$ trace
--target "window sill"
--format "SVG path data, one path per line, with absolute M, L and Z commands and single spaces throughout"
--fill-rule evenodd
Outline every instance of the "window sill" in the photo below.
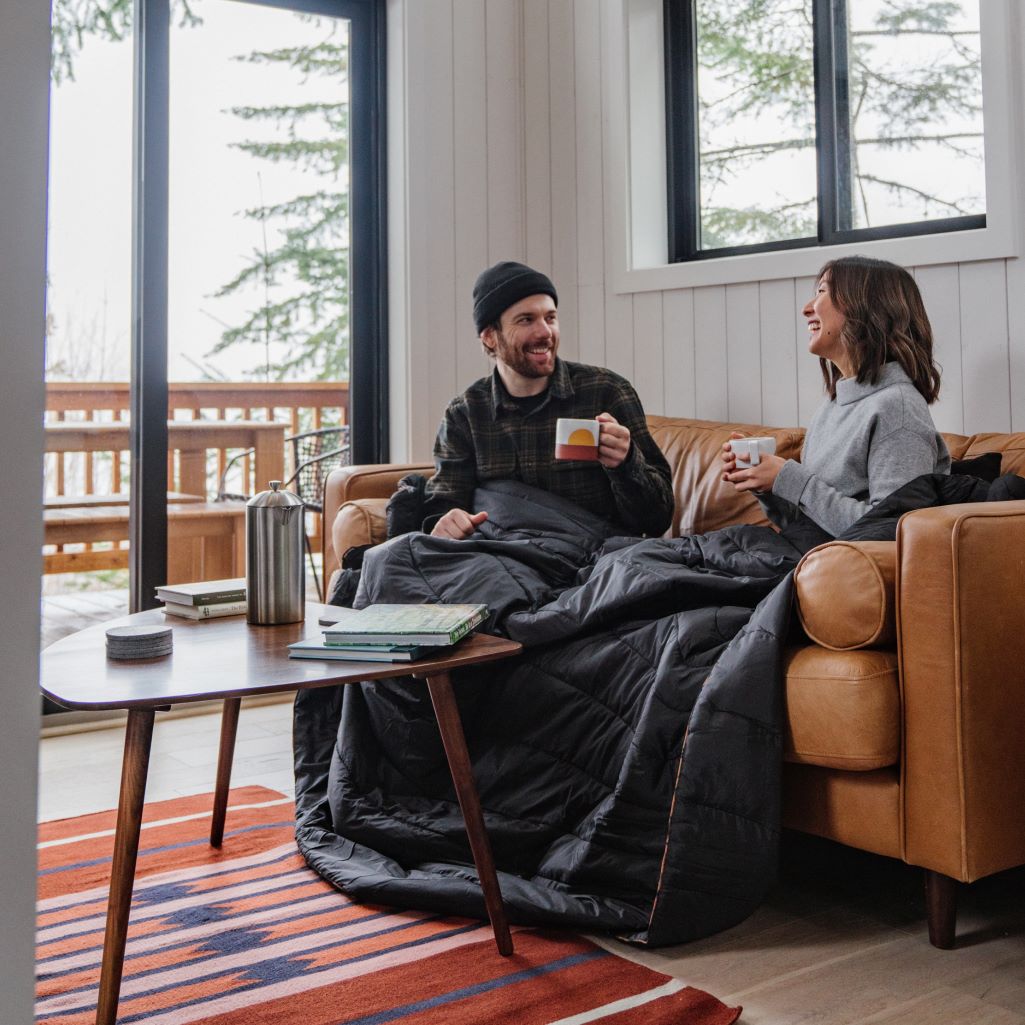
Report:
M 1021 251 L 1017 232 L 1012 224 L 1006 223 L 979 229 L 892 239 L 885 239 L 831 246 L 821 246 L 640 267 L 621 266 L 614 275 L 613 288 L 618 293 L 630 293 L 814 276 L 825 262 L 840 256 L 856 254 L 887 260 L 909 267 L 1016 257 Z

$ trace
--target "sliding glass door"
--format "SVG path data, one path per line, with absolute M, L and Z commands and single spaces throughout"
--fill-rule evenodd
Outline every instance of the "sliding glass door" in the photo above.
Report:
M 89 544 L 90 559 L 130 568 L 131 609 L 152 607 L 155 587 L 171 580 L 240 575 L 239 508 L 243 499 L 312 456 L 344 448 L 343 460 L 376 461 L 387 458 L 384 173 L 384 4 L 379 0 L 304 0 L 258 3 L 210 0 L 112 0 L 100 16 L 70 0 L 56 0 L 53 168 L 51 172 L 50 373 L 107 378 L 122 407 L 112 415 L 124 423 L 123 453 L 89 455 L 89 462 L 117 467 L 105 489 L 120 506 L 130 545 Z M 80 312 L 59 301 L 80 292 L 92 303 Z M 76 345 L 60 347 L 74 326 Z

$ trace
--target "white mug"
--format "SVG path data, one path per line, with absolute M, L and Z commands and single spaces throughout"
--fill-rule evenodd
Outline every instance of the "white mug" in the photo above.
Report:
M 736 469 L 745 469 L 759 464 L 763 455 L 770 455 L 775 453 L 776 441 L 775 437 L 757 437 L 751 438 L 730 439 L 729 444 L 736 457 Z
M 597 460 L 600 431 L 600 424 L 597 420 L 558 418 L 556 422 L 556 433 L 555 458 L 573 460 Z

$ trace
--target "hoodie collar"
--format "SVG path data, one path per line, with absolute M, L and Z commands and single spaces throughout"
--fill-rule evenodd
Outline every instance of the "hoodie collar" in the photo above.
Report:
M 887 362 L 882 367 L 877 381 L 873 383 L 868 382 L 858 383 L 855 378 L 844 378 L 837 382 L 836 389 L 836 400 L 838 405 L 844 405 L 851 404 L 890 386 L 904 384 L 911 384 L 910 379 L 902 367 L 898 362 Z

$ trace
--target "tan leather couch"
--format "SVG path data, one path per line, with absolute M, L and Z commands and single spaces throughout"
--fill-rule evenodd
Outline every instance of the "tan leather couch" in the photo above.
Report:
M 798 613 L 806 638 L 788 652 L 786 663 L 787 726 L 784 774 L 784 822 L 787 826 L 925 868 L 930 941 L 946 948 L 955 942 L 956 886 L 1025 862 L 1025 580 L 1025 501 L 941 507 L 909 513 L 899 522 L 897 542 L 829 543 L 807 554 L 796 570 Z M 799 458 L 803 430 L 651 416 L 648 424 L 672 468 L 676 506 L 670 534 L 699 533 L 742 522 L 765 522 L 755 500 L 720 483 L 718 452 L 732 430 L 776 436 L 779 455 Z M 330 475 L 325 496 L 325 578 L 330 578 L 347 548 L 385 539 L 384 509 L 399 477 L 408 472 L 431 473 L 431 464 L 343 468 Z M 970 458 L 989 451 L 1002 451 L 1002 471 L 1025 475 L 1025 434 L 946 435 L 953 459 Z

